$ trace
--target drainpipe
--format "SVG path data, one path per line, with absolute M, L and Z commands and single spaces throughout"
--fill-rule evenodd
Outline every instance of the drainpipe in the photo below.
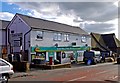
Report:
M 24 34 L 24 51 L 25 53 L 26 45 L 25 43 L 26 39 L 25 41 L 26 36 L 32 29 L 32 27 L 29 31 Z
M 6 29 L 6 35 L 8 37 L 8 42 L 10 46 L 10 54 L 11 54 L 11 43 L 10 43 L 10 29 L 8 29 L 8 34 L 7 34 L 7 29 Z M 7 45 L 7 42 L 6 42 L 6 45 Z M 7 39 L 7 38 L 6 38 Z M 7 40 L 6 41 L 7 41 Z

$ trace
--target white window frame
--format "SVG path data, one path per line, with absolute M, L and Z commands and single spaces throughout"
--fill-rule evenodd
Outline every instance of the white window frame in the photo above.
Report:
M 56 41 L 61 41 L 62 39 L 62 33 L 54 33 L 54 35 L 53 40 Z
M 70 39 L 70 35 L 68 34 L 64 34 L 64 41 L 68 42 Z
M 86 36 L 82 36 L 81 38 L 81 42 L 84 43 L 88 42 L 87 41 L 87 37 Z
M 36 40 L 43 40 L 43 36 L 44 32 L 42 31 L 36 31 L 37 35 L 36 36 Z M 39 38 L 37 37 L 39 34 L 40 37 Z

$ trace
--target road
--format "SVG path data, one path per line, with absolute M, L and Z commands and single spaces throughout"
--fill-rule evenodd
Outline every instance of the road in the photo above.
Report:
M 15 78 L 10 79 L 10 81 L 27 81 L 25 82 L 30 81 L 28 82 L 32 81 L 34 82 L 37 81 L 41 81 L 41 83 L 44 83 L 46 80 L 48 82 L 52 81 L 50 82 L 71 83 L 80 83 L 84 82 L 91 83 L 117 83 L 117 81 L 120 79 L 118 78 L 119 74 L 118 71 L 120 67 L 120 65 L 111 63 L 103 63 L 105 64 L 100 64 L 88 66 L 80 65 L 73 65 L 72 68 L 57 69 L 53 70 L 36 70 L 30 71 L 28 76 L 26 76 Z

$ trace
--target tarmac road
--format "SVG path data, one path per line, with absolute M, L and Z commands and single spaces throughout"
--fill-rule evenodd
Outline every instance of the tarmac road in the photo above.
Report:
M 14 77 L 10 79 L 11 82 L 16 81 L 22 82 L 23 81 L 27 82 L 28 80 L 28 82 L 32 81 L 33 82 L 38 81 L 42 83 L 47 82 L 47 83 L 51 82 L 70 83 L 83 83 L 81 82 L 87 83 L 85 82 L 90 83 L 100 83 L 98 82 L 107 83 L 118 83 L 118 79 L 119 81 L 120 79 L 117 77 L 120 76 L 120 73 L 118 71 L 120 67 L 120 65 L 112 63 L 105 63 L 101 64 L 87 66 L 83 65 L 82 66 L 80 65 L 73 65 L 72 68 L 57 69 L 53 70 L 34 70 L 27 73 L 28 74 L 22 77 Z

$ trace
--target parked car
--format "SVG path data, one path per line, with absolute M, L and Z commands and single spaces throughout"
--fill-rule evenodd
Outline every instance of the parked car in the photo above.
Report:
M 93 64 L 100 63 L 102 59 L 101 54 L 100 56 L 100 51 L 85 51 L 83 55 L 84 57 L 83 56 L 83 60 L 86 64 L 90 64 L 88 65 Z
M 3 82 L 7 83 L 9 78 L 14 74 L 13 67 L 10 63 L 5 60 L 1 58 L 0 59 L 0 82 L 1 82 L 5 83 Z

